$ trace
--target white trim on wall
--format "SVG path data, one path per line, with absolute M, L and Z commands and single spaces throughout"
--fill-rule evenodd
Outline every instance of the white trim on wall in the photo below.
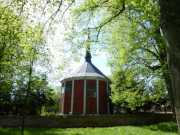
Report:
M 72 89 L 71 102 L 71 112 L 73 115 L 73 109 L 74 97 L 74 80 L 72 80 Z
M 110 114 L 109 105 L 109 101 L 107 100 L 107 108 L 108 114 Z M 107 94 L 108 98 L 107 99 L 109 99 L 109 93 L 108 84 L 108 80 L 107 82 Z
M 97 78 L 96 83 L 97 89 L 96 87 L 97 91 L 97 98 L 96 96 L 97 102 L 97 114 L 99 114 L 99 80 Z
M 84 99 L 83 110 L 83 114 L 86 114 L 86 78 L 84 81 Z
M 65 98 L 65 94 L 66 82 L 64 82 L 64 86 L 63 93 L 64 91 L 63 102 L 63 115 L 64 113 L 64 108 Z

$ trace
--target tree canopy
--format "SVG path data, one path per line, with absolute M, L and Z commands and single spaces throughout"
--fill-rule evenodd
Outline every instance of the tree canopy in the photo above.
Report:
M 146 89 L 151 86 L 153 80 L 156 80 L 156 78 L 162 78 L 162 80 L 166 85 L 172 106 L 174 109 L 174 103 L 171 82 L 168 69 L 167 62 L 167 58 L 165 44 L 163 37 L 160 30 L 159 19 L 160 14 L 159 9 L 158 2 L 154 1 L 126 1 L 128 0 L 120 1 L 108 1 L 90 0 L 88 1 L 79 1 L 75 4 L 79 6 L 72 8 L 73 18 L 71 18 L 72 24 L 68 25 L 69 28 L 71 28 L 71 33 L 68 33 L 68 38 L 66 41 L 73 45 L 70 49 L 72 50 L 74 48 L 74 44 L 79 48 L 83 47 L 87 44 L 91 44 L 91 49 L 97 49 L 97 45 L 100 46 L 101 50 L 108 52 L 108 56 L 109 64 L 112 70 L 112 86 L 111 84 L 112 91 L 116 93 L 112 96 L 114 103 L 120 100 L 120 97 L 124 95 L 120 92 L 118 97 L 118 92 L 122 87 L 118 89 L 119 83 L 120 82 L 124 83 L 124 87 L 128 84 L 127 80 L 131 84 L 136 81 L 138 87 L 142 87 Z M 126 93 L 126 98 L 121 99 L 128 100 L 129 98 L 129 103 L 133 103 L 131 99 L 137 100 L 137 94 L 139 90 L 137 87 L 137 91 L 133 90 L 132 93 L 136 94 L 129 97 Z M 120 77 L 122 72 L 129 73 L 126 77 Z M 145 96 L 149 101 L 149 98 L 141 93 L 142 99 L 145 104 Z M 126 78 L 126 81 L 122 81 L 122 78 Z M 127 87 L 123 89 L 128 91 Z M 141 104 L 137 104 L 136 103 L 137 107 Z M 135 105 L 131 108 L 134 109 Z M 129 72 L 132 70 L 133 72 Z

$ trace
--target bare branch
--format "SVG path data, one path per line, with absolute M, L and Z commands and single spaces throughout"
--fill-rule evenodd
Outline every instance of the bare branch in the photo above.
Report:
M 66 12 L 75 1 L 76 0 L 73 0 L 66 9 L 63 13 L 62 18 L 61 16 L 61 21 L 63 19 L 64 15 Z
M 159 55 L 152 51 L 146 48 L 142 47 L 140 47 L 140 49 L 146 51 L 150 53 L 155 57 L 158 59 L 160 59 L 159 56 Z
M 106 25 L 106 24 L 110 22 L 120 15 L 125 9 L 125 4 L 123 4 L 122 7 L 121 11 L 120 9 L 118 13 L 108 19 L 109 20 L 103 23 L 99 26 L 97 27 L 102 27 Z
M 45 26 L 48 21 L 52 18 L 53 18 L 51 21 L 50 25 L 52 22 L 53 19 L 54 21 L 54 17 L 55 18 L 57 14 L 60 10 L 62 4 L 62 0 L 61 1 L 59 4 L 58 8 L 48 19 L 44 24 L 43 26 Z
M 42 17 L 44 12 L 45 12 L 45 9 L 48 3 L 48 0 L 47 1 L 44 7 L 40 18 L 39 17 L 39 21 L 40 21 Z
M 53 23 L 54 20 L 57 15 L 58 11 L 59 12 L 62 5 L 62 0 L 61 1 L 57 10 L 56 9 L 56 13 L 55 11 L 51 16 L 45 23 L 43 26 L 52 18 L 52 19 L 49 25 L 47 32 L 48 33 L 52 23 Z M 65 13 L 71 6 L 75 1 L 76 0 L 73 0 L 68 6 L 63 13 L 62 17 L 61 15 L 61 21 L 63 18 Z
M 93 41 L 90 42 L 98 42 L 99 35 L 102 28 L 103 27 L 110 22 L 120 15 L 125 9 L 125 2 L 122 6 L 122 7 L 117 14 L 116 14 L 108 19 L 108 21 L 104 22 L 101 23 L 101 25 L 93 27 L 87 28 L 88 29 L 83 29 L 83 30 L 75 34 L 71 39 L 75 38 L 76 36 L 80 34 L 89 30 L 90 29 L 98 29 L 98 32 L 96 36 L 97 38 L 97 40 Z M 108 0 L 107 0 L 102 3 L 108 2 Z

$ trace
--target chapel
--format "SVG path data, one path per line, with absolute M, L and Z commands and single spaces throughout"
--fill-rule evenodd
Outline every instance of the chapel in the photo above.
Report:
M 86 54 L 84 63 L 73 73 L 66 78 L 61 81 L 62 85 L 62 90 L 60 100 L 60 113 L 63 114 L 109 114 L 113 113 L 113 107 L 111 103 L 110 102 L 109 95 L 110 97 L 109 79 L 91 62 L 91 55 L 90 51 L 86 51 Z

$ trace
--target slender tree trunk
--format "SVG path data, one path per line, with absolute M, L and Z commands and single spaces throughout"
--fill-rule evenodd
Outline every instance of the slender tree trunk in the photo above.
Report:
M 179 135 L 180 135 L 180 0 L 161 0 L 159 1 L 160 7 L 160 21 L 161 27 L 166 43 L 167 54 L 169 69 L 170 71 L 172 84 L 174 97 L 175 104 L 176 118 L 177 119 Z
M 24 100 L 23 111 L 22 125 L 21 130 L 21 134 L 24 135 L 24 134 L 25 120 L 27 107 L 28 95 L 29 97 L 31 82 L 32 72 L 33 64 L 33 60 L 30 60 L 30 65 L 29 74 L 29 78 L 27 92 Z

